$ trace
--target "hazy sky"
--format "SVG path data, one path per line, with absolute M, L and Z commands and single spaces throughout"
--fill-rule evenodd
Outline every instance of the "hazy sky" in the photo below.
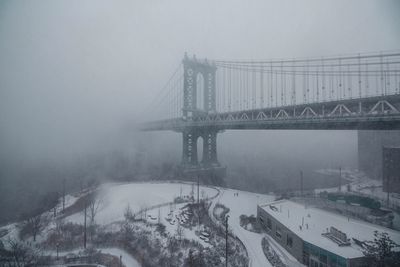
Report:
M 137 118 L 144 106 L 162 86 L 183 57 L 184 52 L 211 59 L 248 59 L 289 58 L 400 49 L 400 1 L 368 0 L 351 1 L 345 0 L 325 1 L 321 0 L 299 1 L 212 0 L 192 1 L 185 0 L 101 1 L 10 1 L 0 0 L 0 150 L 4 157 L 44 158 L 63 155 L 74 155 L 93 150 L 112 147 L 118 137 L 118 132 L 127 124 Z

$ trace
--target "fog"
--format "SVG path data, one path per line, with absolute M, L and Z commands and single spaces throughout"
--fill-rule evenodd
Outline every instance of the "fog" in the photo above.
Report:
M 311 57 L 398 49 L 400 45 L 400 3 L 396 1 L 336 1 L 243 1 L 221 0 L 185 1 L 49 1 L 0 1 L 0 163 L 0 182 L 11 179 L 10 173 L 33 167 L 73 165 L 88 157 L 118 153 L 134 158 L 138 148 L 146 154 L 146 158 L 161 166 L 165 161 L 178 165 L 181 155 L 181 136 L 175 132 L 144 133 L 135 131 L 133 125 L 146 120 L 149 114 L 142 112 L 157 94 L 187 52 L 200 58 L 217 59 L 258 59 Z M 262 169 L 267 161 L 273 165 L 277 176 L 285 172 L 288 163 L 293 172 L 302 168 L 313 169 L 343 166 L 357 168 L 357 146 L 356 131 L 228 131 L 218 136 L 219 161 L 230 168 L 236 163 L 250 162 L 254 168 Z

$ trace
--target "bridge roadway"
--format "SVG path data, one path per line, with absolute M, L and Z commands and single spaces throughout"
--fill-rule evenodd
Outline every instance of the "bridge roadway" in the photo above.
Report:
M 367 97 L 363 98 L 329 101 L 325 102 L 304 104 L 267 108 L 228 112 L 220 113 L 192 110 L 192 117 L 184 117 L 150 122 L 143 124 L 141 128 L 145 131 L 153 131 L 170 130 L 178 132 L 183 132 L 188 129 L 211 129 L 219 131 L 221 130 L 238 129 L 242 130 L 249 129 L 310 129 L 333 130 L 391 130 L 400 129 L 400 94 L 395 94 L 391 95 Z

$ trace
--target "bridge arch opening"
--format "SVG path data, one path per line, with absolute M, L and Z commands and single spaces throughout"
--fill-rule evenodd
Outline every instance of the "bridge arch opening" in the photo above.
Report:
M 203 152 L 204 140 L 202 136 L 199 136 L 197 140 L 197 154 L 198 162 L 200 162 L 200 164 L 203 160 Z
M 204 92 L 205 80 L 203 74 L 199 72 L 197 75 L 196 80 L 196 108 L 200 110 L 204 110 Z

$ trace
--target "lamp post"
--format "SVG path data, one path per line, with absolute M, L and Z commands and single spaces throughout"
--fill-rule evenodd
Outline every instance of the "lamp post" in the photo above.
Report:
M 225 251 L 226 249 L 225 253 L 226 251 L 225 257 L 226 255 L 226 267 L 228 266 L 228 220 L 229 216 L 228 214 L 225 218 L 226 238 L 226 246 Z

